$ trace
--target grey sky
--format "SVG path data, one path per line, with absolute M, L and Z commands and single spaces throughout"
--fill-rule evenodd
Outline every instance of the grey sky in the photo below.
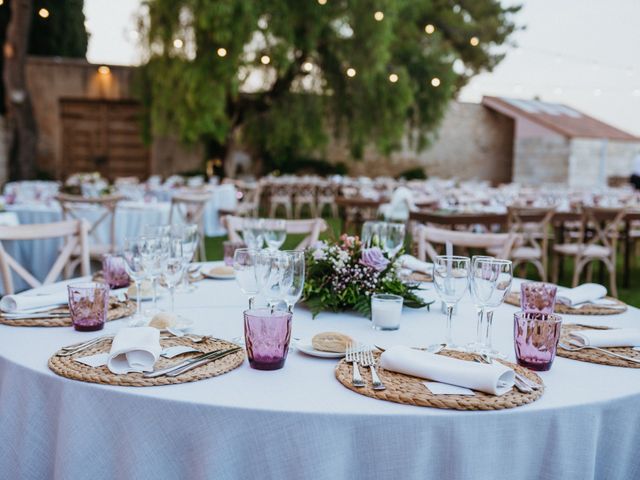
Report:
M 640 8 L 639 0 L 504 0 L 508 4 L 519 3 L 525 5 L 516 18 L 517 23 L 526 26 L 526 30 L 517 33 L 514 37 L 517 47 L 508 50 L 507 57 L 494 72 L 479 75 L 460 93 L 460 100 L 477 102 L 484 94 L 531 98 L 538 95 L 544 100 L 565 103 L 640 136 Z M 88 57 L 93 63 L 137 64 L 140 58 L 135 39 L 135 16 L 141 0 L 85 0 L 85 11 L 90 38 Z

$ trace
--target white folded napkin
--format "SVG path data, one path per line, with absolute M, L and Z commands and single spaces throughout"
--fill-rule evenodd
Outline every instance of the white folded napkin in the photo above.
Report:
M 113 340 L 107 364 L 110 371 L 115 374 L 123 374 L 131 372 L 146 372 L 153 371 L 155 362 L 157 361 L 162 350 L 160 344 L 160 331 L 152 327 L 133 327 L 131 328 L 124 328 L 119 331 Z
M 13 295 L 5 295 L 0 301 L 0 310 L 6 313 L 13 313 L 25 311 L 31 311 L 42 308 L 68 304 L 68 294 L 66 290 L 65 291 L 48 294 L 41 294 L 25 293 Z
M 400 258 L 401 266 L 410 270 L 424 273 L 431 274 L 433 270 L 433 263 L 424 262 L 413 256 L 404 254 Z
M 514 371 L 500 364 L 483 364 L 460 360 L 413 349 L 403 346 L 394 346 L 381 354 L 379 366 L 388 370 L 440 382 L 468 388 L 490 394 L 501 395 L 511 390 L 515 381 Z
M 627 347 L 640 346 L 640 328 L 621 328 L 619 329 L 610 329 L 606 330 L 600 329 L 572 331 L 569 336 L 582 345 L 598 347 Z
M 602 285 L 591 283 L 587 283 L 574 288 L 558 290 L 557 295 L 557 301 L 568 306 L 572 307 L 585 302 L 592 302 L 598 300 L 607 295 L 607 289 Z

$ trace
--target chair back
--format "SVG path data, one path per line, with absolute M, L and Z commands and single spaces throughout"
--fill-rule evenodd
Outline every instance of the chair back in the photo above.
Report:
M 510 206 L 508 209 L 508 216 L 509 232 L 522 235 L 524 246 L 530 246 L 541 249 L 546 248 L 548 237 L 548 231 L 551 220 L 555 212 L 554 208 L 544 208 L 524 207 Z M 542 239 L 543 247 L 539 244 L 538 239 Z
M 93 238 L 94 245 L 99 245 L 103 243 L 98 234 L 98 227 L 105 222 L 108 222 L 109 235 L 108 244 L 108 249 L 112 254 L 116 249 L 116 239 L 115 216 L 117 206 L 125 197 L 121 195 L 110 195 L 94 198 L 90 198 L 77 195 L 60 194 L 55 197 L 62 209 L 63 215 L 63 220 L 84 220 L 88 222 L 89 226 L 88 235 Z M 87 217 L 87 213 L 95 214 L 97 209 L 98 217 Z
M 521 241 L 520 235 L 512 233 L 476 233 L 444 229 L 430 226 L 421 225 L 417 228 L 418 244 L 418 258 L 426 262 L 427 254 L 432 261 L 439 255 L 433 244 L 438 244 L 443 245 L 449 243 L 455 247 L 488 249 L 491 248 L 499 249 L 497 258 L 509 259 L 511 252 L 515 245 Z
M 206 261 L 205 234 L 204 216 L 207 203 L 211 200 L 212 195 L 208 193 L 182 193 L 173 195 L 171 203 L 169 223 L 173 225 L 181 223 L 188 224 L 195 224 L 198 226 L 199 246 L 197 253 L 197 258 L 201 261 Z
M 70 220 L 66 221 L 43 224 L 35 224 L 12 226 L 0 226 L 0 271 L 3 281 L 5 294 L 15 294 L 12 274 L 12 270 L 33 288 L 55 282 L 65 267 L 70 261 L 72 255 L 79 250 L 81 271 L 81 276 L 90 275 L 90 266 L 88 242 L 88 223 L 83 220 Z M 37 279 L 4 250 L 3 241 L 10 241 L 64 238 L 64 245 L 58 257 L 42 282 Z
M 608 248 L 615 255 L 617 240 L 619 237 L 621 224 L 626 214 L 626 210 L 622 208 L 590 207 L 584 207 L 583 210 L 581 232 L 581 238 L 585 240 L 582 246 L 585 249 L 592 245 L 598 245 Z
M 323 218 L 312 218 L 314 219 L 291 220 L 286 220 L 286 230 L 287 234 L 308 234 L 295 248 L 295 250 L 303 250 L 318 241 L 321 233 L 327 230 L 327 224 Z M 235 242 L 242 241 L 242 237 L 240 233 L 244 226 L 245 218 L 231 215 L 227 215 L 222 218 L 222 225 L 226 228 L 229 240 Z

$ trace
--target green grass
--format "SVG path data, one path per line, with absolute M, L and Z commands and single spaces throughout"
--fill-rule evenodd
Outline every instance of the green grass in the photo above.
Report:
M 619 298 L 626 303 L 633 306 L 640 307 L 640 258 L 637 256 L 632 256 L 631 262 L 630 279 L 631 284 L 629 288 L 622 288 L 623 256 L 621 253 L 618 257 L 618 263 L 617 270 L 618 274 L 617 279 Z M 206 237 L 206 251 L 208 260 L 222 260 L 223 256 L 223 243 L 227 237 Z M 341 220 L 333 218 L 327 218 L 326 220 L 329 225 L 329 229 L 321 235 L 321 239 L 336 238 L 341 234 Z M 565 259 L 564 274 L 560 279 L 559 283 L 566 286 L 570 286 L 572 271 L 572 263 L 571 259 Z M 292 249 L 299 244 L 305 235 L 292 235 L 287 237 L 283 249 Z M 527 268 L 526 277 L 532 279 L 539 279 L 533 267 Z M 594 266 L 593 281 L 599 283 L 599 271 L 598 266 Z M 608 276 L 605 271 L 603 284 L 608 287 Z M 519 275 L 518 271 L 515 275 Z

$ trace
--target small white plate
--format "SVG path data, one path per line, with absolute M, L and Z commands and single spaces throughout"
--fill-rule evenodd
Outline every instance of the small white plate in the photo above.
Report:
M 211 270 L 217 267 L 224 266 L 226 265 L 222 262 L 216 264 L 202 268 L 201 272 L 204 277 L 211 279 L 216 279 L 225 280 L 234 279 L 235 275 L 233 272 L 229 274 L 211 274 Z
M 322 358 L 331 358 L 335 359 L 344 357 L 346 353 L 329 352 L 317 350 L 313 347 L 309 339 L 303 339 L 298 342 L 294 345 L 299 351 L 308 355 L 317 357 Z

